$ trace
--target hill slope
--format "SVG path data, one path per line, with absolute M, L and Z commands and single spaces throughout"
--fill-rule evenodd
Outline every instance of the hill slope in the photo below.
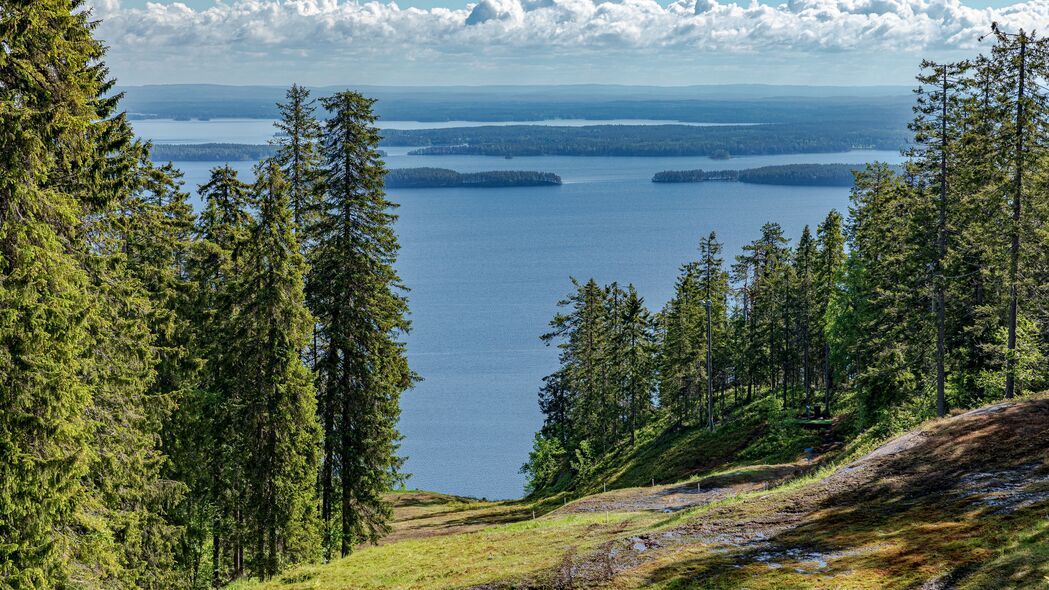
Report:
M 485 503 L 427 493 L 397 494 L 397 531 L 386 545 L 366 548 L 333 564 L 301 568 L 267 584 L 242 586 L 261 589 L 410 588 L 747 588 L 752 590 L 791 588 L 914 588 L 918 589 L 1041 588 L 1049 584 L 1049 399 L 991 406 L 927 424 L 851 460 L 815 466 L 804 461 L 764 466 L 740 467 L 698 475 L 686 483 L 619 489 L 563 504 Z M 533 509 L 544 515 L 532 520 Z

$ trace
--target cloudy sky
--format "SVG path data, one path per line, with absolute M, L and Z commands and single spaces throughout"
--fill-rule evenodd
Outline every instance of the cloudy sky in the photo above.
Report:
M 293 81 L 313 85 L 346 84 L 421 85 L 473 84 L 594 83 L 671 85 L 741 83 L 840 84 L 909 84 L 921 57 L 944 60 L 971 55 L 987 45 L 979 40 L 995 20 L 1008 28 L 1049 28 L 1049 0 L 1014 3 L 1001 0 L 686 0 L 210 0 L 156 1 L 138 0 L 90 0 L 95 15 L 104 20 L 97 34 L 110 46 L 108 62 L 121 84 L 174 83 L 287 84 Z

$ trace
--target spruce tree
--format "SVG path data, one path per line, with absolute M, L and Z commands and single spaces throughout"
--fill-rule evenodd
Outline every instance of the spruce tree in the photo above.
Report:
M 315 100 L 311 99 L 309 90 L 294 83 L 286 93 L 286 102 L 278 104 L 280 118 L 275 124 L 278 131 L 277 137 L 270 142 L 277 146 L 275 160 L 279 165 L 287 182 L 291 209 L 297 229 L 308 226 L 307 216 L 315 209 L 320 177 L 321 159 L 319 149 L 321 126 L 315 115 Z M 300 235 L 300 244 L 306 239 Z
M 881 418 L 887 410 L 921 396 L 926 376 L 934 373 L 925 352 L 930 348 L 925 343 L 933 341 L 930 322 L 925 311 L 932 308 L 928 290 L 921 287 L 928 284 L 927 271 L 934 245 L 925 238 L 936 211 L 921 196 L 921 191 L 884 165 L 875 165 L 859 175 L 852 196 L 852 216 L 848 230 L 851 253 L 847 286 L 851 291 L 846 295 L 854 315 L 849 326 L 856 384 L 861 402 L 861 415 L 867 425 Z
M 830 313 L 832 302 L 839 293 L 839 285 L 845 269 L 845 238 L 843 234 L 841 215 L 835 210 L 831 210 L 817 229 L 817 259 L 814 271 L 814 289 L 816 301 L 814 311 L 818 341 L 822 350 L 823 386 L 824 391 L 823 408 L 825 415 L 831 415 L 831 405 L 835 388 L 836 368 L 829 334 L 831 318 Z
M 660 328 L 659 375 L 658 397 L 660 405 L 669 415 L 673 423 L 685 425 L 699 423 L 702 413 L 702 392 L 704 387 L 705 323 L 705 310 L 700 303 L 704 297 L 703 288 L 700 282 L 701 266 L 696 262 L 689 262 L 682 266 L 680 274 L 676 282 L 674 297 L 665 305 L 658 318 Z
M 251 210 L 254 199 L 249 186 L 240 181 L 235 170 L 225 166 L 213 169 L 209 180 L 197 189 L 205 203 L 196 227 L 197 243 L 189 267 L 195 293 L 192 318 L 196 343 L 204 363 L 192 395 L 184 401 L 178 413 L 178 451 L 172 451 L 174 469 L 191 488 L 189 500 L 184 508 L 190 535 L 184 553 L 195 581 L 209 573 L 214 588 L 245 573 L 243 528 L 245 484 L 241 451 L 248 446 L 237 420 L 242 403 L 236 384 L 240 372 L 239 359 L 229 354 L 233 320 L 238 309 L 239 295 L 235 287 L 242 272 L 254 221 Z M 200 549 L 208 536 L 208 570 L 202 571 Z
M 92 404 L 87 413 L 93 428 L 93 460 L 86 480 L 92 491 L 89 511 L 101 517 L 84 521 L 103 525 L 97 530 L 81 532 L 77 550 L 81 564 L 75 575 L 82 585 L 128 588 L 173 588 L 182 583 L 176 565 L 176 551 L 183 531 L 167 508 L 180 502 L 187 488 L 181 483 L 164 478 L 160 436 L 194 366 L 188 356 L 184 315 L 188 295 L 183 277 L 185 251 L 192 222 L 185 194 L 178 190 L 177 177 L 170 168 L 156 168 L 144 157 L 149 147 L 135 146 L 129 150 L 139 161 L 127 174 L 133 181 L 103 213 L 87 217 L 88 253 L 85 257 L 94 299 L 100 304 L 89 318 L 93 336 L 88 381 L 92 388 Z
M 635 444 L 637 430 L 646 423 L 652 411 L 652 395 L 654 387 L 654 369 L 655 337 L 651 315 L 645 307 L 643 298 L 639 295 L 633 285 L 629 285 L 621 309 L 620 330 L 613 344 L 619 351 L 623 362 L 619 387 L 622 392 L 625 416 L 630 433 L 630 445 Z
M 299 354 L 308 344 L 312 321 L 305 307 L 302 280 L 305 267 L 294 233 L 286 185 L 276 163 L 260 166 L 254 190 L 258 205 L 258 214 L 245 248 L 243 268 L 233 281 L 234 314 L 227 323 L 226 362 L 232 366 L 229 384 L 238 401 L 235 422 L 245 443 L 235 457 L 241 462 L 245 485 L 241 534 L 251 543 L 248 569 L 260 579 L 274 576 L 283 564 L 312 558 L 315 535 L 314 486 L 318 454 L 319 431 L 311 377 Z
M 802 359 L 802 385 L 804 392 L 804 410 L 806 415 L 812 415 L 812 384 L 813 379 L 811 357 L 811 348 L 814 338 L 814 332 L 817 324 L 815 316 L 815 286 L 817 262 L 817 247 L 809 228 L 806 224 L 798 241 L 794 258 L 794 266 L 797 289 L 796 293 L 797 307 L 797 330 Z
M 0 35 L 4 40 L 4 51 L 0 53 L 0 131 L 5 139 L 0 144 L 0 488 L 0 578 L 13 587 L 51 588 L 69 585 L 77 557 L 76 539 L 66 534 L 92 490 L 83 482 L 92 461 L 89 446 L 94 428 L 85 411 L 91 406 L 92 387 L 82 377 L 90 370 L 91 326 L 96 304 L 90 296 L 90 280 L 82 265 L 83 238 L 79 222 L 86 208 L 101 206 L 113 197 L 113 188 L 93 173 L 111 171 L 107 155 L 127 138 L 115 137 L 113 147 L 99 143 L 108 136 L 99 116 L 111 102 L 100 98 L 110 88 L 101 59 L 104 47 L 90 36 L 93 25 L 81 1 L 45 0 L 9 5 L 0 14 Z
M 571 283 L 576 290 L 557 304 L 567 311 L 557 313 L 550 323 L 550 331 L 542 335 L 542 340 L 548 344 L 558 342 L 560 363 L 570 392 L 572 413 L 570 419 L 572 426 L 569 449 L 576 450 L 584 443 L 602 453 L 614 442 L 611 434 L 614 428 L 608 417 L 615 413 L 612 403 L 616 398 L 611 391 L 609 375 L 610 339 L 610 324 L 606 302 L 606 291 L 593 278 L 582 284 L 573 278 Z
M 389 530 L 390 506 L 382 495 L 397 481 L 402 459 L 397 456 L 399 395 L 413 383 L 400 338 L 409 328 L 404 288 L 393 266 L 399 248 L 392 226 L 396 218 L 383 190 L 384 168 L 377 148 L 379 137 L 372 108 L 374 101 L 353 92 L 343 92 L 321 101 L 331 116 L 324 125 L 321 148 L 324 165 L 324 180 L 316 214 L 308 231 L 311 240 L 308 303 L 316 319 L 320 348 L 317 360 L 318 404 L 324 435 L 324 454 L 321 478 L 322 508 L 328 553 L 336 546 L 344 556 L 358 543 L 375 541 Z M 338 509 L 340 521 L 336 530 L 330 525 Z

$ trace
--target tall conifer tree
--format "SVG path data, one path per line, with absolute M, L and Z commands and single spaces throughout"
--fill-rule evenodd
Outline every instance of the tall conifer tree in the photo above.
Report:
M 322 196 L 308 232 L 314 244 L 310 252 L 309 303 L 315 315 L 322 347 L 317 360 L 319 408 L 324 435 L 324 455 L 321 479 L 323 517 L 328 535 L 325 546 L 347 555 L 357 543 L 375 541 L 389 529 L 390 507 L 383 495 L 397 480 L 402 460 L 397 456 L 399 397 L 413 382 L 400 338 L 409 328 L 404 288 L 393 266 L 399 248 L 392 226 L 396 218 L 383 190 L 384 168 L 377 148 L 379 137 L 372 108 L 374 101 L 353 92 L 343 92 L 321 101 L 332 117 L 325 123 L 321 147 L 325 170 Z M 337 528 L 330 526 L 337 509 L 341 520 Z
M 235 313 L 229 322 L 226 362 L 230 364 L 230 384 L 238 400 L 236 424 L 246 444 L 236 457 L 242 462 L 244 478 L 243 534 L 250 544 L 251 558 L 247 565 L 256 576 L 266 579 L 275 575 L 283 564 L 311 558 L 315 527 L 314 497 L 319 435 L 312 379 L 299 354 L 307 345 L 312 321 L 305 307 L 302 280 L 305 264 L 296 241 L 285 182 L 277 164 L 260 165 L 254 190 L 258 205 L 258 214 L 246 246 L 243 269 L 234 280 Z
M 68 532 L 74 515 L 88 498 L 83 478 L 88 472 L 92 426 L 85 414 L 91 403 L 91 388 L 82 375 L 91 370 L 89 330 L 96 304 L 89 296 L 89 278 L 80 264 L 84 245 L 79 223 L 86 207 L 101 207 L 113 197 L 113 187 L 97 180 L 111 172 L 107 155 L 128 141 L 125 134 L 109 135 L 99 119 L 114 101 L 100 98 L 111 87 L 100 61 L 104 48 L 90 35 L 94 25 L 81 1 L 43 0 L 11 4 L 0 11 L 0 38 L 4 39 L 0 60 L 0 192 L 0 540 L 0 579 L 16 587 L 51 588 L 67 585 L 78 553 Z
M 285 102 L 278 104 L 280 118 L 275 124 L 279 133 L 272 142 L 278 147 L 275 159 L 280 166 L 288 186 L 290 206 L 297 229 L 308 226 L 307 217 L 315 210 L 319 187 L 321 159 L 319 149 L 321 126 L 315 115 L 315 101 L 311 99 L 309 90 L 294 83 L 286 94 Z M 300 244 L 305 243 L 305 238 L 300 236 Z

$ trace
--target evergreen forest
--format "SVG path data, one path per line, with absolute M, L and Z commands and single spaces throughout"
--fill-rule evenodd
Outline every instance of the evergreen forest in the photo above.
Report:
M 268 579 L 292 564 L 347 555 L 358 545 L 377 540 L 389 530 L 390 506 L 384 495 L 400 479 L 398 397 L 417 379 L 407 365 L 401 338 L 408 329 L 406 291 L 395 271 L 394 204 L 386 200 L 372 100 L 353 92 L 337 93 L 320 101 L 330 116 L 323 122 L 313 115 L 319 105 L 304 88 L 292 86 L 282 103 L 273 155 L 258 164 L 253 182 L 244 182 L 230 166 L 215 167 L 200 191 L 202 210 L 194 214 L 179 170 L 150 161 L 150 145 L 134 139 L 93 31 L 97 25 L 81 0 L 5 3 L 0 13 L 4 51 L 0 57 L 0 151 L 0 584 L 4 588 L 216 588 L 242 577 Z
M 833 211 L 794 237 L 772 220 L 739 252 L 728 254 L 714 231 L 700 238 L 695 259 L 681 266 L 670 302 L 651 310 L 633 285 L 573 279 L 542 340 L 559 351 L 559 365 L 539 386 L 543 422 L 525 466 L 530 505 L 392 494 L 406 479 L 399 447 L 400 396 L 421 378 L 408 366 L 404 338 L 410 329 L 407 287 L 397 273 L 396 204 L 387 198 L 375 100 L 352 90 L 317 96 L 296 83 L 278 104 L 277 133 L 248 181 L 228 165 L 214 167 L 206 183 L 189 188 L 177 167 L 153 161 L 153 146 L 134 137 L 86 0 L 38 0 L 0 3 L 0 485 L 0 589 L 192 589 L 310 584 L 365 553 L 377 560 L 320 588 L 348 588 L 374 571 L 390 576 L 366 587 L 514 587 L 575 588 L 585 573 L 602 584 L 618 573 L 610 548 L 630 526 L 629 548 L 658 549 L 644 534 L 681 523 L 657 511 L 625 510 L 610 523 L 609 510 L 581 508 L 558 522 L 543 517 L 605 487 L 608 459 L 685 431 L 704 443 L 688 453 L 720 450 L 752 412 L 763 412 L 764 430 L 742 459 L 794 461 L 806 427 L 830 427 L 852 439 L 880 440 L 953 412 L 1045 391 L 1049 378 L 1049 39 L 1026 32 L 988 31 L 985 54 L 954 63 L 922 62 L 903 168 L 874 163 L 852 173 L 850 210 Z M 390 133 L 389 145 L 421 146 L 421 154 L 758 154 L 899 145 L 898 132 L 756 125 L 752 127 L 642 127 L 624 141 L 616 128 L 481 128 Z M 454 536 L 438 544 L 398 543 L 361 550 L 395 534 L 394 505 L 420 513 L 437 504 L 445 517 L 483 511 L 485 520 L 456 519 Z M 1005 455 L 1034 476 L 1034 462 L 1045 427 L 1004 411 L 1016 427 L 999 431 Z M 426 168 L 412 183 L 559 184 L 549 173 L 461 173 Z M 1035 525 L 1012 515 L 962 538 L 1007 539 L 1012 526 L 1034 531 L 1027 555 L 1044 555 L 1044 511 Z M 742 183 L 813 174 L 810 168 L 736 174 Z M 576 546 L 554 555 L 564 537 L 601 559 L 577 568 Z M 1014 577 L 1026 586 L 1049 559 L 1031 559 Z M 948 547 L 974 570 L 989 554 Z M 842 524 L 813 508 L 823 518 L 809 536 Z M 843 169 L 820 171 L 822 182 L 839 183 Z M 668 453 L 647 459 L 648 469 L 673 462 Z M 697 577 L 669 568 L 662 581 Z M 712 572 L 736 583 L 736 567 Z M 953 527 L 975 521 L 949 513 Z M 495 533 L 467 528 L 495 523 Z M 439 567 L 456 569 L 440 582 Z M 933 543 L 942 533 L 911 541 Z
M 761 398 L 770 401 L 778 414 L 794 421 L 826 420 L 839 415 L 848 419 L 850 432 L 897 432 L 929 418 L 1049 387 L 1049 257 L 1049 100 L 1044 82 L 1049 76 L 1049 40 L 1026 33 L 1009 34 L 996 28 L 988 34 L 989 52 L 959 63 L 922 62 L 904 167 L 874 164 L 853 171 L 842 165 L 817 167 L 821 178 L 853 173 L 850 210 L 833 211 L 793 239 L 773 220 L 740 252 L 729 258 L 714 231 L 699 240 L 697 258 L 681 267 L 673 298 L 659 310 L 649 310 L 631 285 L 574 280 L 544 339 L 560 350 L 560 369 L 545 378 L 538 399 L 545 420 L 525 469 L 533 494 L 586 487 L 590 467 L 648 425 L 664 428 L 714 427 L 737 419 L 740 409 Z M 782 166 L 744 171 L 659 173 L 654 182 L 690 182 L 707 180 L 795 182 L 800 176 L 813 176 L 812 166 Z

